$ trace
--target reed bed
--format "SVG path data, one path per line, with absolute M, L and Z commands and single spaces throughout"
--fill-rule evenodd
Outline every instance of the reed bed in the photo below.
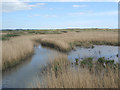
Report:
M 23 60 L 34 52 L 34 48 L 33 48 L 36 43 L 37 42 L 41 43 L 41 44 L 46 46 L 51 47 L 60 51 L 64 51 L 67 52 L 71 50 L 75 45 L 81 45 L 81 42 L 85 43 L 86 46 L 88 46 L 90 42 L 90 44 L 103 44 L 114 45 L 118 45 L 118 33 L 116 32 L 96 31 L 89 31 L 85 32 L 84 31 L 80 32 L 69 32 L 61 34 L 46 34 L 30 35 L 26 35 L 10 38 L 10 40 L 8 40 L 2 41 L 2 45 L 0 47 L 2 47 L 2 68 L 3 70 L 15 65 L 21 61 L 22 60 Z
M 55 48 L 59 49 L 57 50 L 65 51 L 69 51 L 76 45 L 82 45 L 87 46 L 91 44 L 95 44 L 108 45 L 118 45 L 118 33 L 116 32 L 109 32 L 97 31 L 91 32 L 93 31 L 90 31 L 86 32 L 70 32 L 62 34 L 45 35 L 43 35 L 40 36 L 40 35 L 34 37 L 34 39 L 38 40 L 39 41 L 45 45 Z
M 91 74 L 87 69 L 85 69 L 76 71 L 69 70 L 66 72 L 61 73 L 63 74 L 58 74 L 60 75 L 56 78 L 55 74 L 56 75 L 53 71 L 52 73 L 53 74 L 49 76 L 49 73 L 48 75 L 48 79 L 47 77 L 48 82 L 46 88 L 118 88 L 118 73 L 115 73 L 111 71 L 109 71 L 109 75 L 105 74 L 104 76 L 100 75 L 96 76 Z
M 2 42 L 2 69 L 5 70 L 5 69 L 13 66 L 17 64 L 22 60 L 23 60 L 32 54 L 34 49 L 33 46 L 33 42 L 30 40 L 24 37 L 17 37 L 15 38 L 11 38 L 10 40 Z
M 59 57 L 54 59 L 54 61 L 49 64 L 53 67 L 49 67 L 48 65 L 47 69 L 48 68 L 45 74 L 46 75 L 42 74 L 45 76 L 44 82 L 43 83 L 45 84 L 43 84 L 38 81 L 36 81 L 40 83 L 36 85 L 39 87 L 37 88 L 118 88 L 119 81 L 118 72 L 118 68 L 114 69 L 109 68 L 107 69 L 103 69 L 102 67 L 102 71 L 99 71 L 99 73 L 95 72 L 96 71 L 91 72 L 87 67 L 83 68 L 81 68 L 81 67 L 77 65 L 78 66 L 71 67 L 71 64 L 70 63 L 65 56 L 61 56 Z M 95 70 L 94 68 L 93 70 Z

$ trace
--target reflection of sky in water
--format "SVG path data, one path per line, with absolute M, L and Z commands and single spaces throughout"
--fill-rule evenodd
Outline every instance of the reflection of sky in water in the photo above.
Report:
M 57 52 L 57 51 L 45 48 L 43 48 L 40 46 L 36 47 L 35 46 L 35 51 L 33 56 L 27 60 L 23 61 L 24 62 L 20 64 L 10 70 L 7 70 L 9 71 L 3 73 L 3 78 L 2 76 L 3 82 L 2 82 L 4 89 L 5 87 L 12 88 L 24 88 L 28 87 L 31 88 L 34 86 L 30 85 L 29 84 L 33 82 L 33 79 L 37 77 L 39 72 L 40 72 L 40 70 L 45 64 L 49 62 L 49 61 L 54 59 L 54 55 L 55 56 L 60 52 Z M 42 79 L 42 77 L 38 78 L 41 79 Z
M 114 59 L 116 63 L 117 61 L 118 63 L 118 57 L 116 56 L 118 53 L 118 47 L 116 46 L 108 46 L 104 45 L 98 46 L 100 45 L 95 45 L 94 48 L 84 48 L 76 47 L 75 50 L 70 52 L 68 58 L 72 61 L 74 61 L 76 57 L 77 58 L 81 58 L 79 59 L 87 57 L 93 57 L 97 59 L 97 58 L 101 57 L 105 57 L 106 59 L 110 59 L 110 60 Z

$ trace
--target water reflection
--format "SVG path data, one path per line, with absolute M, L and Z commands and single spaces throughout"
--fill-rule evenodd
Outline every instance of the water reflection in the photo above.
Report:
M 101 45 L 94 45 L 94 48 L 84 48 L 76 47 L 75 50 L 70 52 L 68 58 L 70 59 L 68 60 L 74 61 L 76 57 L 77 58 L 82 59 L 88 57 L 93 57 L 94 59 L 98 59 L 100 57 L 105 57 L 106 59 L 113 60 L 114 58 L 115 62 L 118 62 L 118 56 L 117 58 L 118 52 L 118 47 L 117 46 L 113 46 Z

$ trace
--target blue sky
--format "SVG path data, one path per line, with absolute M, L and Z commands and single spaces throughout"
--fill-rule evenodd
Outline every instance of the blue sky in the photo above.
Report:
M 17 3 L 5 3 L 3 4 L 2 13 L 2 28 L 5 29 L 43 29 L 68 28 L 117 28 L 118 26 L 118 4 L 117 2 L 31 2 L 27 3 L 23 2 L 19 2 Z

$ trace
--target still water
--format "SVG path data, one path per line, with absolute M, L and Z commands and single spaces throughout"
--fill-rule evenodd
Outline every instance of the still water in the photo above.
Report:
M 94 45 L 94 48 L 83 48 L 77 47 L 69 53 L 68 59 L 71 61 L 74 61 L 76 59 L 74 58 L 79 58 L 81 61 L 83 58 L 92 57 L 96 60 L 101 57 L 104 57 L 109 60 L 114 60 L 116 64 L 117 61 L 118 63 L 118 55 L 117 57 L 118 53 L 118 46 L 114 46 L 100 45 Z

